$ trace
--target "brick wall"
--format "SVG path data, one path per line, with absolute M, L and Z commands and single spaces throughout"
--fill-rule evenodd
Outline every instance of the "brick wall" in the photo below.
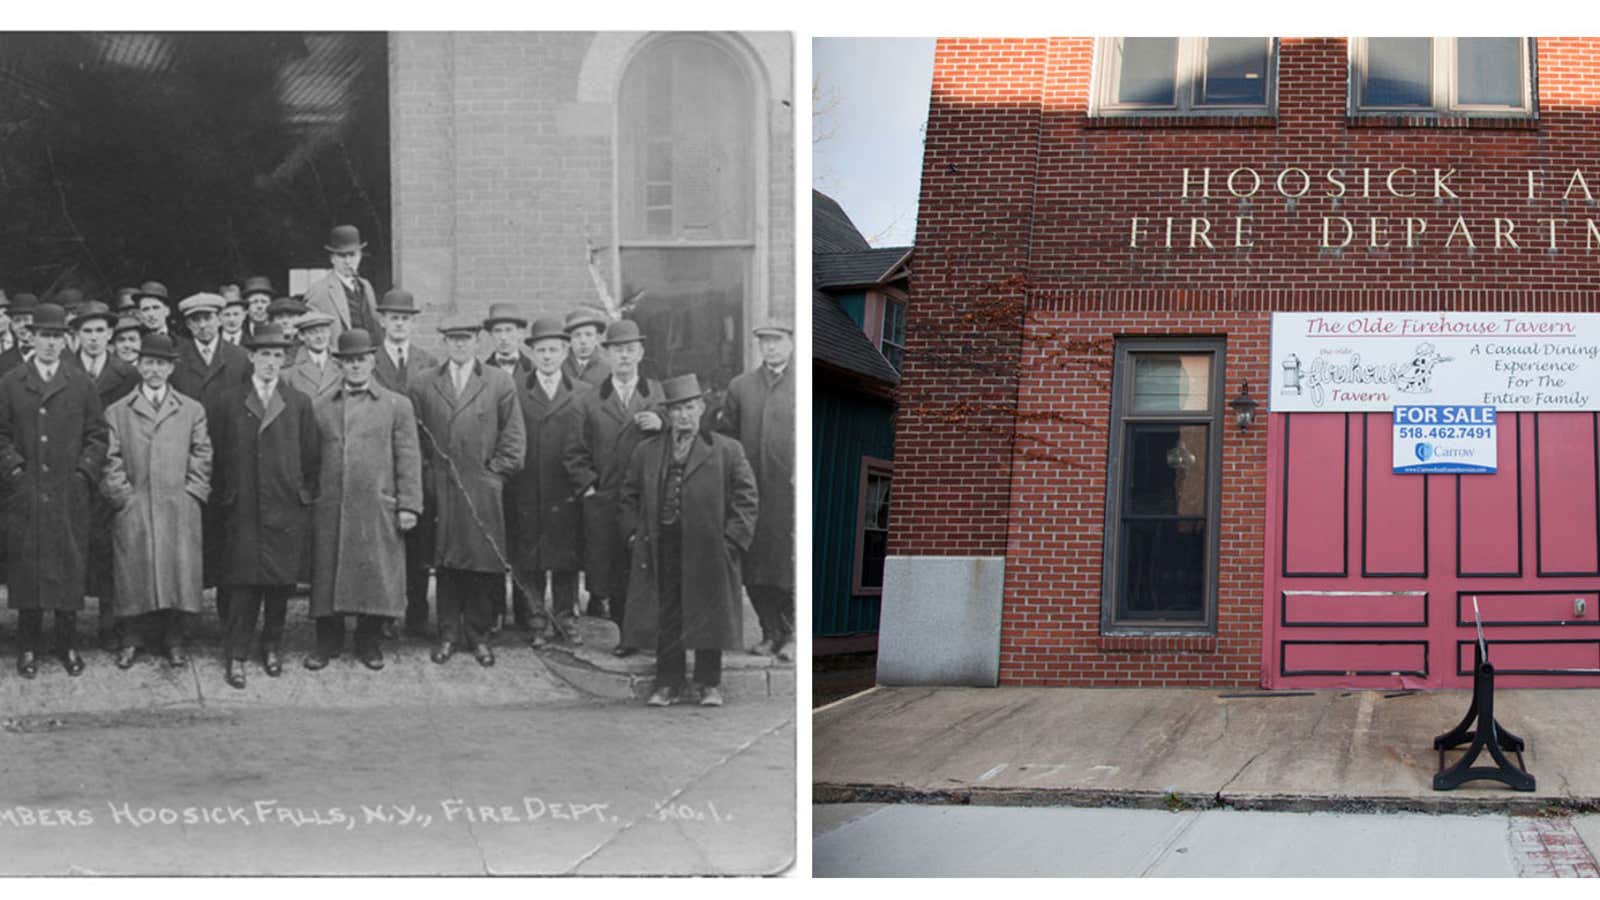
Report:
M 1259 681 L 1265 488 L 1265 428 L 1224 436 L 1218 624 L 1215 639 L 1116 639 L 1099 635 L 1112 348 L 1119 335 L 1226 335 L 1225 396 L 1235 396 L 1246 379 L 1260 398 L 1268 381 L 1270 311 L 1293 309 L 1600 310 L 1595 284 L 1600 241 L 1588 245 L 1586 219 L 1600 220 L 1600 204 L 1575 193 L 1561 201 L 1575 168 L 1600 192 L 1600 39 L 1538 41 L 1539 122 L 1433 123 L 1423 127 L 1350 120 L 1346 112 L 1347 50 L 1344 38 L 1281 40 L 1277 115 L 1235 123 L 1089 120 L 1086 115 L 1094 43 L 1089 38 L 941 40 L 935 57 L 897 450 L 892 554 L 1007 556 L 1001 649 L 1002 684 L 1156 685 L 1247 685 Z M 1421 196 L 1323 197 L 1327 169 L 1342 169 L 1353 186 L 1368 167 L 1375 187 L 1400 164 L 1419 170 L 1396 184 Z M 1128 246 L 1133 216 L 1151 219 L 1145 236 L 1160 239 L 1167 215 L 1182 222 L 1176 247 Z M 1318 248 L 1324 216 L 1347 216 L 1361 229 L 1346 249 Z M 1306 170 L 1315 180 L 1311 193 L 1294 201 L 1279 195 L 1272 181 L 1288 166 Z M 1264 190 L 1247 200 L 1228 195 L 1224 179 L 1240 166 L 1260 172 Z M 1183 169 L 1212 171 L 1211 198 L 1181 197 Z M 1216 248 L 1188 247 L 1190 217 L 1211 219 Z M 1512 219 L 1520 247 L 1495 247 L 1493 219 Z M 1443 244 L 1457 215 L 1465 217 L 1477 245 Z M 1446 182 L 1460 198 L 1433 197 L 1431 168 L 1457 171 Z M 1403 248 L 1406 218 L 1428 222 L 1417 247 Z M 1230 220 L 1247 216 L 1250 247 L 1233 247 Z M 1388 246 L 1370 247 L 1368 217 L 1381 217 Z M 1549 218 L 1558 219 L 1558 249 L 1548 248 Z M 1527 198 L 1528 169 L 1539 172 L 1535 199 Z

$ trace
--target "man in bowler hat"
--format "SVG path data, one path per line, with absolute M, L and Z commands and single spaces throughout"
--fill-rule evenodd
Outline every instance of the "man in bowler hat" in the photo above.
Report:
M 520 386 L 535 368 L 522 346 L 529 320 L 521 309 L 510 303 L 493 303 L 482 327 L 491 339 L 491 352 L 484 360 L 485 366 L 493 366 L 505 372 L 515 385 Z M 531 613 L 529 599 L 522 587 L 513 580 L 508 593 L 515 627 L 525 630 L 530 629 Z M 511 489 L 508 484 L 504 505 L 506 518 L 507 539 L 512 548 L 520 545 L 524 538 L 518 507 L 512 500 Z M 506 611 L 504 599 L 496 610 L 496 621 L 503 625 Z
M 439 364 L 434 355 L 411 341 L 415 317 L 420 311 L 411 292 L 397 288 L 387 292 L 376 308 L 382 322 L 384 337 L 381 348 L 375 357 L 374 377 L 382 387 L 408 397 L 410 385 Z M 430 612 L 427 598 L 431 549 L 430 510 L 423 510 L 418 525 L 405 533 L 406 608 L 404 619 L 405 632 L 412 637 L 428 637 Z
M 330 339 L 336 340 L 339 333 L 352 328 L 359 328 L 377 334 L 378 326 L 374 311 L 376 300 L 373 285 L 358 273 L 366 243 L 362 241 L 358 228 L 352 225 L 340 225 L 331 230 L 325 249 L 329 254 L 332 270 L 329 274 L 306 291 L 305 302 L 312 309 L 328 313 L 334 317 Z

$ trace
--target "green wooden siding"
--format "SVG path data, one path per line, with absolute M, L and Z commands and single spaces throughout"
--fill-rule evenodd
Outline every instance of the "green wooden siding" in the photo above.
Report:
M 834 293 L 834 299 L 858 326 L 865 330 L 865 319 L 866 297 L 865 292 Z
M 864 455 L 892 461 L 894 440 L 891 403 L 818 382 L 814 387 L 813 422 L 813 633 L 817 638 L 878 632 L 880 603 L 877 595 L 851 596 L 851 586 L 861 462 Z

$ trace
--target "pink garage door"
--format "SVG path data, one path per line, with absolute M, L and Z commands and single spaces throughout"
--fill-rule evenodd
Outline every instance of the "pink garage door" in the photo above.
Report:
M 1389 414 L 1297 413 L 1268 416 L 1269 450 L 1263 675 L 1267 687 L 1464 687 L 1470 685 L 1475 600 L 1500 685 L 1527 687 L 1600 686 L 1600 419 L 1594 413 L 1503 413 L 1499 416 L 1498 471 L 1493 475 L 1395 475 L 1392 470 L 1392 428 Z

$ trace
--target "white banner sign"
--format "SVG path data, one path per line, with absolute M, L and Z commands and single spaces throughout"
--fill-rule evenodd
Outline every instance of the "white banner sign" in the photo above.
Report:
M 1428 406 L 1396 405 L 1393 410 L 1393 471 L 1398 474 L 1495 474 L 1497 465 L 1496 410 L 1490 406 Z
M 1274 412 L 1389 412 L 1397 405 L 1491 406 L 1501 411 L 1600 411 L 1600 314 L 1403 312 L 1367 313 L 1273 313 L 1270 410 Z

